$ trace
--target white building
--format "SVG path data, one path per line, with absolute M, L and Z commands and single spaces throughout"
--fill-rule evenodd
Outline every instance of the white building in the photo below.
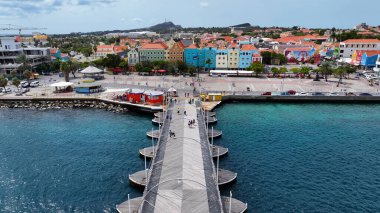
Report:
M 352 56 L 356 49 L 357 50 L 380 50 L 380 40 L 376 39 L 350 39 L 340 43 L 340 58 L 352 58 Z
M 224 47 L 219 47 L 216 51 L 216 69 L 227 69 L 228 67 L 228 52 L 226 48 Z
M 374 71 L 379 73 L 380 75 L 380 55 L 377 59 L 375 69 L 374 67 Z
M 43 48 L 29 47 L 23 48 L 21 45 L 21 40 L 19 36 L 15 37 L 0 37 L 0 73 L 9 74 L 14 70 L 16 70 L 22 65 L 16 62 L 19 55 L 24 54 L 30 61 L 31 71 L 39 65 L 44 63 L 48 63 L 50 60 L 50 54 L 48 48 Z

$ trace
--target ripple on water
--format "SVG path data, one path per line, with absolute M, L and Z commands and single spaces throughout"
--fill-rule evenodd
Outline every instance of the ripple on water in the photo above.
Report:
M 128 175 L 143 168 L 144 163 L 138 156 L 138 149 L 150 145 L 150 141 L 145 137 L 145 133 L 151 126 L 150 116 L 142 116 L 131 113 L 124 115 L 110 113 L 98 110 L 56 110 L 40 112 L 33 110 L 0 110 L 0 118 L 2 122 L 0 130 L 0 212 L 110 212 L 115 211 L 115 205 L 126 200 L 129 192 L 133 198 L 141 193 L 129 186 Z
M 227 195 L 231 189 L 235 197 L 249 204 L 249 209 L 255 212 L 297 212 L 301 211 L 310 212 L 380 212 L 380 162 L 380 144 L 378 140 L 380 136 L 380 112 L 380 105 L 316 104 L 225 104 L 216 111 L 219 122 L 215 128 L 223 131 L 223 137 L 214 143 L 229 148 L 229 156 L 221 160 L 220 167 L 238 172 L 238 182 L 222 192 Z

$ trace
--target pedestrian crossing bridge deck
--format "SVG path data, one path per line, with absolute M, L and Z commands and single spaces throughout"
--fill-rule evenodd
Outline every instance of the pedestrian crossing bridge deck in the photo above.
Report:
M 129 177 L 137 183 L 141 180 L 145 186 L 143 196 L 139 198 L 130 199 L 118 205 L 116 209 L 120 212 L 155 212 L 159 213 L 164 212 L 187 212 L 191 213 L 206 212 L 214 213 L 225 212 L 238 212 L 244 212 L 247 208 L 246 204 L 229 197 L 221 197 L 218 184 L 229 182 L 231 178 L 236 180 L 236 173 L 231 172 L 224 170 L 217 170 L 214 164 L 213 157 L 213 146 L 210 146 L 206 127 L 204 114 L 200 106 L 200 102 L 190 103 L 186 101 L 180 101 L 176 103 L 171 102 L 166 112 L 168 114 L 160 116 L 160 123 L 162 123 L 160 130 L 159 139 L 155 149 L 151 148 L 150 153 L 153 158 L 149 169 L 134 174 Z M 189 120 L 195 120 L 195 124 L 189 125 Z M 225 178 L 218 178 L 219 174 L 225 175 Z M 169 132 L 175 133 L 175 137 L 170 135 Z

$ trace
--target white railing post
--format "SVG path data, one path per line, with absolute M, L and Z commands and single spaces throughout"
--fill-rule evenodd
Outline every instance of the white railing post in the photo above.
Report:
M 131 213 L 131 209 L 130 200 L 130 196 L 128 193 L 128 213 Z
M 152 133 L 151 131 L 152 136 L 152 140 L 151 143 L 152 141 L 153 153 L 153 157 L 151 158 L 154 158 L 155 154 L 154 144 L 154 140 L 153 135 L 154 137 L 153 132 L 153 127 L 152 129 Z
M 232 203 L 232 191 L 230 191 L 230 198 L 229 202 L 230 200 L 229 205 L 229 213 L 231 213 Z
M 213 137 L 214 139 L 213 135 L 214 137 L 213 132 L 213 127 L 212 125 L 212 129 L 211 134 L 212 132 L 211 137 L 211 144 L 213 147 Z M 207 132 L 207 134 L 208 134 L 208 133 Z
M 219 173 L 219 148 L 216 150 L 218 150 L 217 153 L 217 169 L 216 174 L 217 172 L 216 176 L 217 174 L 217 183 L 219 186 L 219 175 L 218 177 Z

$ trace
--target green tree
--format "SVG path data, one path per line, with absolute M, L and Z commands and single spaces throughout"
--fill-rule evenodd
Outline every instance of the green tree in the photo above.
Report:
M 72 73 L 73 66 L 71 61 L 67 61 L 69 62 L 62 62 L 60 67 L 60 71 L 64 73 L 64 77 L 66 82 L 69 82 L 70 78 L 69 80 L 69 75 L 71 71 Z
M 20 64 L 21 64 L 19 68 L 18 67 L 19 74 L 18 72 L 19 76 L 20 78 L 22 73 L 23 73 L 27 70 L 31 70 L 32 67 L 30 65 L 30 59 L 24 54 L 22 54 L 20 55 L 16 58 L 16 62 Z
M 293 68 L 290 69 L 292 73 L 293 72 L 295 74 L 299 74 L 300 72 L 300 68 L 295 68 L 297 67 Z
M 278 72 L 280 72 L 278 68 L 274 67 L 273 68 L 272 66 L 271 71 L 275 77 L 276 76 L 280 73 Z
M 20 85 L 20 81 L 17 77 L 13 77 L 12 82 L 13 85 L 17 87 Z
M 124 73 L 128 71 L 128 62 L 126 60 L 122 60 L 119 65 L 120 68 L 122 68 Z
M 7 78 L 3 75 L 0 75 L 0 87 L 3 87 L 5 90 L 5 86 L 7 86 L 8 82 Z
M 282 66 L 279 70 L 280 75 L 281 74 L 285 74 L 284 73 L 288 72 L 287 68 L 283 67 Z
M 209 58 L 208 58 L 205 63 L 207 66 L 208 64 L 208 71 L 210 71 L 210 67 L 212 63 L 211 59 Z
M 340 83 L 342 83 L 343 76 L 346 74 L 346 70 L 344 66 L 339 66 L 341 67 L 338 67 L 335 69 L 333 71 L 335 75 L 339 76 L 339 81 L 338 79 L 337 87 L 339 87 Z
M 141 63 L 137 63 L 136 65 L 135 63 L 135 68 L 137 72 L 142 72 L 143 67 Z
M 28 80 L 32 78 L 33 74 L 31 71 L 27 70 L 26 69 L 23 73 L 24 78 Z
M 188 66 L 187 70 L 190 75 L 193 75 L 195 73 L 196 69 L 194 66 Z
M 247 69 L 251 71 L 254 71 L 256 75 L 257 78 L 258 76 L 258 75 L 263 73 L 265 71 L 265 67 L 262 63 L 255 61 L 257 62 L 252 63 Z
M 114 68 L 118 67 L 121 62 L 121 60 L 120 56 L 112 54 L 107 54 L 107 55 L 103 60 L 103 65 L 108 68 Z
M 328 76 L 332 74 L 333 70 L 331 64 L 329 62 L 325 62 L 321 64 L 319 68 L 319 70 L 324 77 L 327 83 L 328 77 Z

